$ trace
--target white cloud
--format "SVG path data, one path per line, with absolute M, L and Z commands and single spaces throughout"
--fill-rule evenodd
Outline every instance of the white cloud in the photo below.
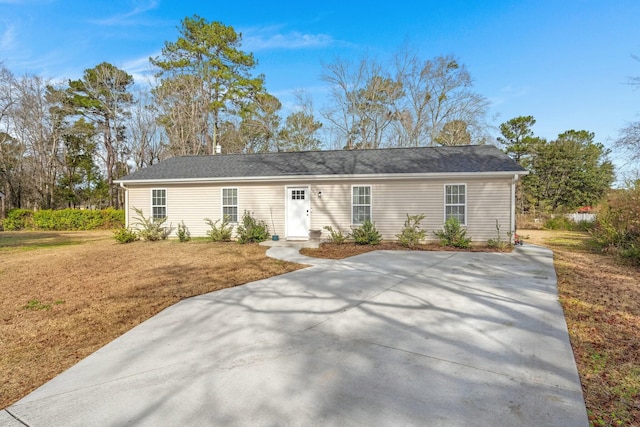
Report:
M 158 5 L 158 0 L 151 0 L 144 2 L 135 2 L 139 3 L 133 10 L 120 14 L 115 15 L 110 17 L 98 20 L 92 20 L 91 22 L 98 25 L 110 26 L 140 24 L 139 21 L 130 20 L 128 19 L 138 15 L 151 10 L 155 9 Z
M 120 68 L 133 76 L 135 83 L 144 86 L 148 86 L 152 84 L 154 79 L 154 70 L 148 58 L 157 56 L 161 53 L 158 51 L 146 56 L 142 56 L 125 62 Z
M 243 47 L 250 51 L 255 51 L 271 49 L 301 49 L 325 47 L 334 43 L 334 39 L 330 36 L 325 34 L 307 34 L 294 31 L 288 33 L 276 32 L 278 28 L 272 27 L 258 29 L 250 29 L 243 33 Z
M 0 36 L 0 51 L 7 51 L 13 48 L 16 37 L 15 36 L 15 26 L 8 26 L 2 33 Z

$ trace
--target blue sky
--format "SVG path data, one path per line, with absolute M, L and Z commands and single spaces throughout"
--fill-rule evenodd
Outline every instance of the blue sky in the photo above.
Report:
M 406 41 L 417 48 L 424 59 L 447 54 L 456 55 L 466 65 L 474 80 L 474 89 L 491 101 L 495 126 L 518 115 L 533 115 L 537 120 L 534 130 L 537 135 L 551 139 L 568 129 L 585 129 L 596 133 L 596 140 L 608 144 L 617 137 L 619 129 L 640 117 L 640 91 L 626 84 L 628 76 L 640 76 L 640 62 L 633 59 L 632 54 L 640 55 L 640 0 L 623 0 L 429 1 L 325 1 L 319 2 L 281 1 L 277 2 L 169 0 L 0 0 L 0 59 L 16 76 L 29 73 L 57 79 L 79 78 L 84 70 L 106 61 L 126 70 L 140 82 L 149 71 L 148 58 L 159 54 L 164 42 L 177 40 L 179 21 L 195 13 L 211 21 L 220 21 L 243 33 L 243 49 L 252 52 L 259 61 L 258 72 L 265 74 L 268 89 L 286 104 L 292 100 L 292 90 L 304 89 L 313 96 L 317 110 L 321 109 L 326 91 L 320 78 L 323 64 L 340 57 L 357 59 L 365 55 L 385 61 Z

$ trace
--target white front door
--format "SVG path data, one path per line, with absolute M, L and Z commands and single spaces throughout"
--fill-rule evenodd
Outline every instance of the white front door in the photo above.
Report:
M 309 237 L 310 217 L 310 196 L 309 187 L 287 187 L 287 238 L 300 239 L 306 239 Z

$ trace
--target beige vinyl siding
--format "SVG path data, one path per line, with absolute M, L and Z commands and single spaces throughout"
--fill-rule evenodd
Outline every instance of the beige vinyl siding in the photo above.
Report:
M 466 184 L 466 207 L 468 235 L 477 243 L 496 237 L 495 220 L 499 221 L 503 238 L 507 239 L 507 233 L 514 228 L 511 222 L 511 177 L 495 179 L 454 179 L 370 180 L 319 181 L 307 180 L 250 184 L 172 184 L 135 186 L 129 185 L 129 214 L 133 214 L 132 207 L 142 208 L 146 217 L 150 215 L 152 188 L 165 188 L 167 192 L 167 221 L 175 226 L 183 220 L 193 236 L 205 236 L 208 228 L 203 219 L 207 217 L 215 221 L 222 216 L 222 188 L 238 188 L 238 209 L 239 221 L 245 210 L 252 211 L 255 217 L 266 222 L 270 233 L 286 238 L 286 187 L 308 186 L 310 191 L 310 230 L 322 230 L 324 238 L 329 234 L 322 228 L 329 225 L 347 232 L 351 231 L 352 186 L 371 186 L 372 219 L 385 239 L 393 240 L 401 230 L 407 215 L 426 214 L 421 226 L 428 231 L 427 238 L 435 241 L 432 231 L 441 229 L 444 223 L 444 193 L 446 184 Z
M 401 230 L 407 215 L 425 214 L 425 218 L 420 225 L 428 231 L 428 239 L 435 240 L 432 231 L 441 229 L 445 221 L 444 194 L 446 184 L 466 184 L 466 195 L 467 235 L 477 242 L 484 242 L 489 239 L 496 237 L 495 220 L 498 219 L 505 239 L 510 228 L 510 208 L 511 200 L 510 180 L 436 180 L 417 182 L 407 182 L 401 181 L 380 185 L 375 185 L 373 191 L 373 218 L 378 229 L 385 239 L 393 239 Z
M 231 188 L 231 185 L 190 184 L 169 184 L 161 187 L 167 190 L 167 224 L 171 224 L 175 227 L 183 221 L 189 230 L 192 236 L 205 236 L 210 227 L 204 222 L 204 217 L 215 221 L 222 218 L 222 188 Z M 273 222 L 278 232 L 283 234 L 284 226 L 284 204 L 285 198 L 283 185 L 260 186 L 244 184 L 232 186 L 238 189 L 238 220 L 240 221 L 245 210 L 250 210 L 257 219 L 265 221 L 269 225 L 269 230 L 273 235 L 273 226 L 270 213 L 270 206 L 273 212 Z M 151 189 L 160 187 L 144 185 L 145 186 L 129 186 L 129 224 L 134 227 L 134 207 L 142 209 L 145 217 L 149 217 L 151 208 Z
M 351 189 L 353 185 L 371 185 L 372 219 L 384 239 L 395 239 L 402 229 L 407 214 L 411 215 L 426 214 L 421 226 L 428 231 L 428 239 L 435 240 L 432 231 L 441 229 L 444 223 L 444 198 L 445 184 L 456 183 L 464 183 L 467 187 L 467 232 L 475 241 L 480 242 L 496 237 L 495 220 L 498 219 L 503 237 L 507 238 L 507 232 L 513 227 L 510 223 L 511 179 L 495 179 L 491 180 L 402 180 L 382 182 L 348 181 L 337 184 L 330 182 L 313 184 L 312 189 L 312 206 L 311 229 L 322 229 L 327 225 L 347 231 L 351 231 Z M 322 191 L 322 198 L 317 197 L 318 191 Z M 323 229 L 323 237 L 329 236 Z
M 352 182 L 323 182 L 311 184 L 311 230 L 323 230 L 323 236 L 327 236 L 328 232 L 322 228 L 329 225 L 335 229 L 340 229 L 346 232 L 350 232 L 351 216 L 351 194 Z M 318 197 L 319 191 L 322 191 L 322 197 Z
M 500 227 L 501 238 L 507 240 L 509 231 L 513 231 L 514 226 L 511 222 L 511 179 L 497 180 L 467 181 L 467 225 L 468 235 L 478 242 L 485 242 L 489 239 L 495 239 L 497 235 L 496 228 L 496 220 L 498 220 Z

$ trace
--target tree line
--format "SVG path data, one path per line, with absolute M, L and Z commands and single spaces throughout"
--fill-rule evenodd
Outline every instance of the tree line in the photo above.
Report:
M 156 71 L 154 85 L 137 89 L 131 75 L 111 64 L 104 62 L 84 71 L 81 79 L 55 83 L 34 75 L 16 77 L 0 63 L 0 190 L 5 194 L 8 208 L 19 207 L 38 209 L 85 206 L 98 207 L 121 207 L 123 194 L 113 181 L 135 169 L 148 166 L 170 156 L 281 151 L 316 150 L 323 148 L 355 149 L 406 146 L 482 143 L 487 139 L 486 113 L 489 103 L 485 98 L 473 92 L 470 74 L 454 56 L 445 56 L 424 60 L 407 47 L 397 54 L 392 65 L 383 67 L 378 61 L 366 58 L 356 63 L 341 59 L 325 65 L 322 79 L 332 91 L 327 107 L 316 114 L 310 95 L 296 92 L 297 103 L 285 119 L 280 115 L 282 103 L 265 89 L 265 76 L 255 74 L 256 58 L 241 48 L 242 36 L 229 26 L 194 16 L 182 20 L 177 41 L 165 42 L 161 55 L 149 59 Z
M 160 55 L 149 59 L 156 71 L 154 84 L 137 88 L 130 74 L 105 61 L 85 71 L 80 79 L 56 83 L 34 75 L 16 77 L 0 63 L 0 189 L 5 195 L 8 208 L 42 209 L 68 207 L 122 207 L 124 194 L 113 182 L 136 169 L 152 165 L 165 158 L 178 155 L 214 155 L 219 151 L 225 154 L 331 149 L 366 149 L 388 147 L 481 144 L 492 140 L 487 119 L 488 99 L 474 92 L 471 75 L 459 59 L 451 55 L 425 59 L 407 46 L 401 47 L 387 64 L 368 57 L 355 61 L 339 58 L 323 66 L 322 80 L 330 90 L 326 106 L 316 113 L 311 97 L 303 92 L 295 92 L 296 104 L 285 118 L 281 117 L 282 103 L 266 90 L 265 76 L 254 73 L 257 63 L 253 55 L 242 50 L 242 36 L 229 26 L 195 16 L 182 19 L 177 40 L 165 43 Z M 571 191 L 587 195 L 592 190 L 584 185 L 582 190 L 553 188 L 545 183 L 543 158 L 559 155 L 561 146 L 589 147 L 603 167 L 602 175 L 607 175 L 606 151 L 593 141 L 593 135 L 583 130 L 563 135 L 553 144 L 532 143 L 531 119 L 526 130 L 519 130 L 515 122 L 505 124 L 501 141 L 512 155 L 533 173 L 526 178 L 528 192 L 522 206 L 542 206 L 552 209 L 573 204 L 564 200 Z M 609 178 L 601 177 L 599 183 L 612 182 Z M 565 156 L 575 157 L 568 147 Z M 580 178 L 574 177 L 570 187 Z
M 533 116 L 519 116 L 500 125 L 500 136 L 496 139 L 504 146 L 504 151 L 530 172 L 517 185 L 517 208 L 520 213 L 535 212 L 546 213 L 570 211 L 583 206 L 595 206 L 607 193 L 615 179 L 614 165 L 609 158 L 610 150 L 606 149 L 603 144 L 596 142 L 594 133 L 583 130 L 569 130 L 559 134 L 555 140 L 548 140 L 534 135 L 532 127 L 536 122 Z

